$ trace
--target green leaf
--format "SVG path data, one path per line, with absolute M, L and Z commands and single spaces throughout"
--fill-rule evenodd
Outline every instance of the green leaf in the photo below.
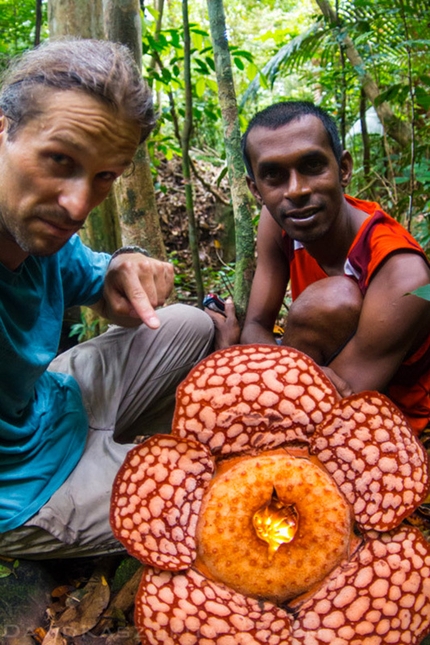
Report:
M 159 13 L 156 9 L 150 6 L 146 6 L 148 7 L 145 7 L 145 10 L 153 16 L 154 20 L 157 20 Z
M 226 166 L 224 166 L 217 178 L 216 183 L 216 184 L 219 188 L 221 182 L 223 178 L 227 173 L 228 171 L 228 167 Z
M 174 29 L 170 30 L 171 39 L 171 43 L 173 47 L 177 49 L 182 47 L 181 42 L 180 35 L 178 30 L 172 30 Z
M 193 31 L 192 40 L 193 45 L 196 49 L 200 51 L 202 49 L 203 45 L 203 36 L 199 33 L 195 31 Z
M 244 64 L 242 60 L 240 58 L 234 57 L 233 60 L 237 68 L 241 70 L 244 70 Z
M 259 79 L 261 87 L 265 89 L 269 89 L 269 86 L 266 75 L 260 70 L 259 73 Z
M 213 58 L 208 56 L 205 56 L 205 59 L 208 65 L 212 70 L 213 71 L 215 71 L 215 64 Z
M 199 34 L 205 37 L 208 37 L 208 32 L 192 25 L 190 25 L 190 31 L 195 34 Z
M 195 87 L 196 93 L 199 98 L 201 98 L 204 94 L 206 86 L 205 78 L 204 77 L 200 77 L 197 81 Z
M 218 88 L 217 82 L 211 79 L 207 78 L 205 80 L 206 86 L 216 94 L 217 94 Z
M 12 570 L 8 567 L 4 565 L 0 564 L 0 578 L 5 578 L 11 575 L 12 574 Z
M 425 85 L 430 86 L 430 76 L 424 74 L 420 76 L 420 83 Z
M 411 292 L 412 294 L 420 297 L 426 300 L 430 300 L 430 284 L 424 286 L 422 286 Z
M 384 102 L 388 102 L 396 100 L 399 104 L 404 102 L 409 92 L 409 89 L 407 85 L 399 83 L 400 84 L 395 84 L 377 96 L 374 101 L 374 105 L 377 106 Z
M 206 75 L 210 75 L 210 71 L 207 65 L 203 60 L 199 58 L 195 58 L 194 60 L 199 68 L 197 71 L 202 74 Z
M 426 110 L 430 109 L 430 93 L 425 90 L 421 87 L 417 86 L 415 90 L 415 94 L 416 102 L 422 107 Z
M 258 73 L 258 69 L 256 65 L 254 63 L 250 63 L 247 67 L 246 73 L 247 75 L 248 80 L 251 81 L 256 77 Z

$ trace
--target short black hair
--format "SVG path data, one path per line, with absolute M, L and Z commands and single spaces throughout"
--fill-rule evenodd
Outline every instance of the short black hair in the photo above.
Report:
M 305 116 L 315 116 L 321 121 L 327 133 L 332 150 L 339 165 L 340 165 L 343 150 L 338 131 L 337 126 L 333 118 L 324 110 L 310 101 L 286 101 L 276 103 L 255 114 L 249 123 L 247 128 L 242 138 L 241 145 L 243 158 L 248 175 L 253 180 L 255 179 L 251 163 L 247 149 L 247 142 L 250 131 L 256 127 L 263 127 L 268 129 L 275 130 L 295 120 Z

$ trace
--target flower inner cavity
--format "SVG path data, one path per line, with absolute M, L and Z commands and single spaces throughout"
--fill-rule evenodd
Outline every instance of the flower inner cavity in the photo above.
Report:
M 295 505 L 291 504 L 285 505 L 279 499 L 275 488 L 273 488 L 271 499 L 256 511 L 253 517 L 253 525 L 257 535 L 260 539 L 268 543 L 268 553 L 269 561 L 273 560 L 273 556 L 281 545 L 290 543 L 293 539 L 298 529 L 299 521 L 299 515 Z

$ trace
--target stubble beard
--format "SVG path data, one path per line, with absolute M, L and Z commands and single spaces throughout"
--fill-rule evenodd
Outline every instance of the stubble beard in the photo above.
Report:
M 23 221 L 15 216 L 4 205 L 0 210 L 0 235 L 6 241 L 16 245 L 24 252 L 33 256 L 43 257 L 52 255 L 58 251 L 66 244 L 68 240 L 64 241 L 58 241 L 57 245 L 55 242 L 46 240 L 45 244 L 38 242 L 41 238 L 31 233 L 25 220 Z

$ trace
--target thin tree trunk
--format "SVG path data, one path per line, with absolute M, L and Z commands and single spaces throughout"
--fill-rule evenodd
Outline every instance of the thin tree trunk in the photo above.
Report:
M 34 46 L 37 47 L 40 43 L 41 30 L 42 22 L 42 0 L 36 0 L 36 14 L 35 27 Z
M 364 62 L 360 56 L 352 40 L 345 31 L 341 31 L 339 35 L 345 50 L 345 53 L 360 79 L 364 91 L 367 97 L 375 108 L 379 118 L 387 132 L 388 135 L 404 147 L 410 145 L 411 137 L 411 132 L 409 126 L 396 117 L 389 106 L 385 101 L 375 106 L 375 100 L 380 94 L 378 86 L 370 74 L 366 71 Z M 328 0 L 316 0 L 319 7 L 326 20 L 335 25 L 339 24 L 335 13 Z
M 192 261 L 196 286 L 198 307 L 202 308 L 204 295 L 198 244 L 198 231 L 196 223 L 193 199 L 193 189 L 191 178 L 189 151 L 193 116 L 192 109 L 191 66 L 191 48 L 188 13 L 188 0 L 182 0 L 182 8 L 184 39 L 184 70 L 185 92 L 185 116 L 181 140 L 182 154 L 182 165 L 185 190 L 186 204 L 186 209 L 188 221 L 188 227 L 189 241 L 192 257 Z
M 363 171 L 365 183 L 368 184 L 370 181 L 370 141 L 367 127 L 366 114 L 366 96 L 362 88 L 360 99 L 360 113 L 361 135 L 363 150 Z
M 207 0 L 209 15 L 211 36 L 213 45 L 218 88 L 218 94 L 221 108 L 224 130 L 224 135 L 231 190 L 235 224 L 236 250 L 236 264 L 234 294 L 236 310 L 240 322 L 242 323 L 248 303 L 255 262 L 251 199 L 246 183 L 245 174 L 240 145 L 241 138 L 238 117 L 237 104 L 230 55 L 227 38 L 227 33 L 224 9 L 222 0 Z
M 344 149 L 346 146 L 346 101 L 347 97 L 346 86 L 345 63 L 345 56 L 344 47 L 342 43 L 339 46 L 340 59 L 341 67 L 341 84 L 340 91 L 341 95 L 340 100 L 340 117 L 339 121 L 340 131 L 342 146 Z M 339 0 L 336 0 L 336 20 L 338 20 L 338 10 Z
M 158 215 L 148 152 L 146 142 L 139 147 L 134 160 L 135 168 L 132 174 L 120 177 L 117 181 L 114 189 L 116 201 L 120 215 L 121 227 L 124 243 L 144 246 L 155 258 L 166 259 L 166 253 L 161 231 Z M 127 45 L 134 57 L 136 63 L 141 70 L 142 64 L 142 41 L 139 0 L 103 0 L 103 6 L 105 33 L 107 39 Z
M 154 40 L 157 42 L 158 41 L 162 26 L 162 22 L 164 9 L 164 0 L 154 0 L 154 4 L 157 11 L 158 12 L 156 24 L 154 36 Z M 150 62 L 148 66 L 150 69 L 154 69 L 156 65 L 157 60 L 155 55 L 152 55 Z

